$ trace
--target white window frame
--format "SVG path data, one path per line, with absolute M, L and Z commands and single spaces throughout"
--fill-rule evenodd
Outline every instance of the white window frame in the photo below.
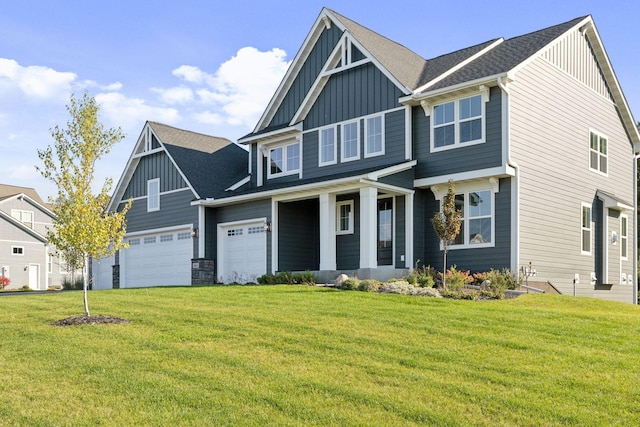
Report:
M 580 218 L 580 249 L 582 255 L 591 255 L 592 251 L 593 241 L 593 213 L 592 204 L 583 202 L 581 203 Z M 585 230 L 589 232 L 589 250 L 587 251 L 584 250 L 584 234 Z M 585 227 L 583 223 L 584 217 L 584 210 L 589 208 L 589 216 L 588 227 Z
M 456 196 L 463 195 L 464 199 L 464 209 L 462 213 L 461 218 L 463 225 L 461 231 L 463 234 L 463 244 L 451 244 L 449 248 L 453 250 L 460 249 L 495 247 L 495 215 L 496 211 L 495 206 L 495 190 L 490 187 L 479 187 L 477 188 L 461 188 L 461 191 L 456 191 Z M 484 218 L 490 218 L 491 224 L 490 242 L 480 243 L 471 243 L 471 238 L 469 233 L 470 229 L 469 225 L 471 220 L 483 219 Z M 490 196 L 491 207 L 490 208 L 490 215 L 485 215 L 470 217 L 470 211 L 469 194 L 474 193 L 479 193 L 481 192 L 488 192 Z M 442 208 L 442 199 L 440 202 L 440 211 Z
M 376 115 L 371 115 L 364 118 L 364 157 L 366 158 L 384 155 L 385 153 L 385 114 L 374 114 Z M 370 152 L 369 149 L 370 128 L 369 121 L 374 120 L 380 118 L 381 129 L 380 133 L 381 143 L 381 149 L 378 151 L 374 151 Z
M 608 158 L 609 138 L 603 134 L 595 130 L 591 129 L 589 131 L 589 151 L 588 149 L 589 155 L 588 161 L 590 171 L 597 173 L 601 175 L 608 176 L 609 164 Z M 591 140 L 594 135 L 597 139 L 597 149 L 591 148 Z M 592 155 L 595 155 L 597 160 L 597 165 L 593 166 L 592 163 Z M 603 139 L 605 143 L 605 153 L 601 152 Z M 601 168 L 604 159 L 606 165 L 604 173 Z
M 17 246 L 13 245 L 15 246 L 11 246 L 11 252 L 12 256 L 23 256 L 25 255 L 24 246 Z M 16 253 L 15 250 L 19 250 L 19 253 Z
M 625 261 L 628 260 L 628 229 L 629 221 L 627 215 L 622 214 L 620 217 L 620 243 L 621 247 L 620 248 L 621 260 Z
M 48 252 L 47 269 L 47 273 L 53 273 L 53 262 L 54 258 L 53 254 L 49 253 Z
M 430 113 L 431 118 L 430 135 L 430 150 L 432 153 L 442 151 L 463 147 L 484 143 L 486 140 L 486 103 L 489 99 L 489 93 L 487 88 L 481 92 L 470 96 L 466 96 L 452 99 L 431 106 Z M 460 125 L 466 122 L 479 119 L 481 120 L 481 138 L 463 142 L 460 141 Z M 481 112 L 479 116 L 475 116 L 462 119 L 460 117 L 460 102 L 475 97 L 480 97 L 480 104 Z M 450 125 L 454 125 L 454 143 L 449 145 L 438 147 L 435 146 L 435 129 Z M 435 112 L 436 108 L 451 103 L 454 105 L 454 116 L 453 121 L 435 125 Z
M 341 125 L 341 162 L 347 162 L 361 159 L 360 158 L 360 120 L 345 122 Z M 346 135 L 345 137 L 346 127 L 355 125 L 356 129 L 356 154 L 353 156 L 347 156 L 345 151 L 346 147 L 345 140 L 346 142 Z
M 336 126 L 328 126 L 319 129 L 318 134 L 318 163 L 319 167 L 336 164 L 337 162 L 337 131 Z M 324 159 L 325 150 L 324 150 L 328 135 L 331 135 L 332 139 L 332 146 L 327 153 L 332 157 L 330 158 Z
M 35 225 L 35 218 L 34 211 L 23 210 L 15 209 L 11 209 L 11 216 L 15 219 L 19 221 L 23 224 L 31 229 L 34 229 Z M 29 214 L 31 216 L 31 220 L 27 222 L 24 217 L 25 217 L 25 214 Z
M 155 178 L 147 181 L 147 212 L 152 212 L 160 210 L 160 178 Z M 153 185 L 157 185 L 157 191 L 153 195 L 151 191 Z
M 354 234 L 354 200 L 349 200 L 345 201 L 336 202 L 336 235 Z M 348 229 L 341 229 L 342 222 L 341 221 L 341 209 L 344 205 L 349 207 Z
M 295 142 L 284 144 L 276 145 L 278 146 L 269 147 L 268 153 L 267 164 L 267 177 L 268 179 L 291 175 L 300 173 L 302 160 L 302 151 L 299 140 Z M 273 151 L 278 149 L 282 149 L 282 172 L 272 173 L 271 168 L 271 159 Z M 290 146 L 298 145 L 298 167 L 295 169 L 288 169 L 288 151 Z

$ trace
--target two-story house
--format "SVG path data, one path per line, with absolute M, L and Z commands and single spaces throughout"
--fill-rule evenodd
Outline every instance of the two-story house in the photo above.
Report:
M 464 225 L 449 254 L 449 263 L 474 271 L 507 268 L 527 274 L 529 283 L 550 283 L 563 293 L 635 302 L 636 274 L 635 155 L 640 144 L 640 135 L 590 15 L 512 39 L 499 38 L 427 60 L 404 47 L 331 10 L 323 8 L 253 132 L 237 141 L 246 147 L 242 176 L 233 182 L 224 181 L 233 174 L 221 174 L 231 163 L 210 166 L 182 163 L 181 170 L 199 169 L 203 179 L 223 184 L 224 190 L 193 192 L 191 227 L 200 231 L 193 248 L 193 259 L 214 261 L 208 265 L 220 282 L 253 281 L 263 273 L 312 270 L 327 282 L 340 273 L 380 279 L 402 276 L 417 263 L 440 266 L 442 251 L 430 221 L 453 179 Z M 126 199 L 126 178 L 112 201 L 112 209 Z M 138 197 L 145 200 L 158 192 L 147 184 Z
M 56 286 L 61 286 L 65 277 L 70 278 L 70 273 L 53 247 L 48 244 L 47 232 L 52 226 L 54 215 L 35 190 L 31 188 L 0 184 L 0 276 L 8 277 L 11 281 L 9 288 L 19 288 L 26 286 L 34 290 L 45 290 L 49 287 Z

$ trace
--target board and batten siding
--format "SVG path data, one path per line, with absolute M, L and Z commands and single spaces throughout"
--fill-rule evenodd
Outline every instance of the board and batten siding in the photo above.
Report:
M 502 96 L 499 88 L 493 87 L 490 91 L 490 99 L 485 105 L 485 142 L 465 147 L 464 145 L 454 148 L 433 153 L 430 152 L 430 143 L 431 133 L 430 129 L 431 117 L 426 117 L 422 107 L 413 107 L 412 113 L 413 153 L 414 157 L 417 161 L 415 172 L 416 179 L 425 178 L 496 167 L 502 165 Z
M 268 127 L 288 124 L 295 114 L 324 65 L 342 35 L 342 31 L 333 24 L 330 29 L 325 29 L 319 37 L 286 94 L 274 116 L 269 123 Z
M 353 222 L 354 232 L 351 234 L 340 234 L 336 235 L 336 262 L 337 270 L 355 270 L 359 269 L 360 257 L 360 198 L 359 193 L 353 193 L 336 196 L 336 202 L 349 201 L 353 201 L 354 205 L 353 210 Z
M 513 160 L 519 165 L 520 187 L 520 264 L 531 263 L 537 274 L 536 281 L 550 281 L 563 293 L 572 294 L 574 274 L 579 274 L 579 282 L 576 287 L 576 294 L 632 302 L 632 285 L 615 285 L 608 291 L 595 290 L 590 281 L 590 274 L 595 271 L 595 255 L 581 255 L 581 203 L 593 203 L 597 190 L 605 191 L 632 204 L 635 174 L 632 148 L 613 103 L 608 99 L 546 60 L 539 57 L 519 72 L 516 79 L 510 84 L 511 100 L 511 152 Z M 589 169 L 589 136 L 590 128 L 608 137 L 608 175 L 604 176 Z M 623 271 L 631 271 L 632 261 L 630 256 L 626 266 L 623 262 Z M 633 221 L 629 221 L 629 236 L 634 236 Z M 598 244 L 594 231 L 592 246 Z
M 147 181 L 151 179 L 160 178 L 160 191 L 164 192 L 188 187 L 183 178 L 166 153 L 163 151 L 147 155 L 141 158 L 123 196 L 123 201 L 132 198 L 147 196 Z
M 194 197 L 190 190 L 186 189 L 185 190 L 166 194 L 160 194 L 160 210 L 152 212 L 147 212 L 147 198 L 135 199 L 130 209 L 127 213 L 127 233 L 188 224 L 192 224 L 197 228 L 198 220 L 198 207 L 189 205 Z M 124 201 L 120 206 L 124 206 Z

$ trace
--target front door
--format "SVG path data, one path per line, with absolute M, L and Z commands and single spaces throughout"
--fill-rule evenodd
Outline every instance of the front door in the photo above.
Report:
M 378 205 L 377 209 L 378 213 L 378 234 L 377 239 L 378 243 L 377 256 L 377 263 L 379 266 L 388 265 L 392 265 L 393 251 L 393 199 L 391 198 L 378 199 Z
M 36 290 L 40 289 L 39 282 L 39 265 L 37 264 L 29 264 L 28 270 L 29 276 L 29 288 Z

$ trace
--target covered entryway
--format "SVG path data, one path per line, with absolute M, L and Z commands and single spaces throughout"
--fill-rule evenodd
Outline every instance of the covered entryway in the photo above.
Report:
M 129 288 L 136 287 L 165 286 L 177 285 L 182 286 L 191 284 L 191 261 L 193 253 L 193 246 L 190 229 L 168 231 L 150 234 L 128 236 L 124 239 L 131 247 L 120 252 L 120 286 Z
M 218 235 L 217 261 L 218 265 L 217 277 L 221 283 L 257 283 L 257 278 L 265 274 L 267 270 L 267 242 L 265 226 L 266 219 L 256 219 L 256 220 L 219 224 L 217 229 Z

